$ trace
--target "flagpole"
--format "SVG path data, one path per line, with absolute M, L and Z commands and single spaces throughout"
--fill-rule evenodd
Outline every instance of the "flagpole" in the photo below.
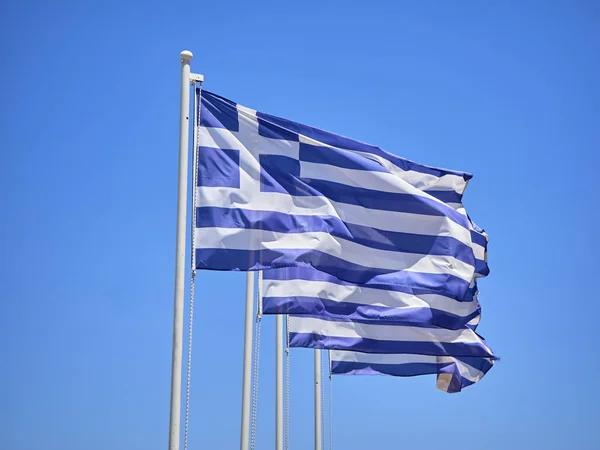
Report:
M 248 450 L 249 444 L 250 406 L 251 384 L 252 341 L 252 336 L 253 326 L 252 324 L 253 314 L 255 278 L 255 273 L 251 271 L 246 271 L 246 294 L 245 317 L 244 345 L 243 364 L 242 399 L 241 422 L 240 445 L 240 450 Z
M 175 267 L 174 300 L 173 336 L 172 351 L 171 388 L 170 411 L 169 440 L 169 450 L 179 450 L 180 432 L 181 388 L 182 366 L 183 315 L 184 303 L 184 281 L 186 234 L 187 185 L 188 167 L 189 123 L 190 87 L 190 64 L 193 54 L 189 51 L 182 51 L 180 55 L 181 73 L 180 98 L 179 162 L 178 175 L 178 191 L 176 237 L 176 256 Z
M 283 450 L 283 314 L 277 314 L 276 317 L 276 446 L 276 450 Z
M 314 432 L 315 430 L 314 439 L 314 446 L 315 450 L 322 450 L 322 446 L 321 407 L 321 349 L 315 349 L 314 352 Z

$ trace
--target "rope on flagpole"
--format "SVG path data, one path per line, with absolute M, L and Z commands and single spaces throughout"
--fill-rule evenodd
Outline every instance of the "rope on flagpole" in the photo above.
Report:
M 333 410 L 332 405 L 332 398 L 333 400 L 332 391 L 332 381 L 331 358 L 331 352 L 332 351 L 328 350 L 329 368 L 329 380 L 328 384 L 329 398 L 329 450 L 332 450 L 333 439 L 332 438 L 333 425 L 332 414 Z
M 262 271 L 258 271 L 257 296 L 256 332 L 255 336 L 254 345 L 253 375 L 253 379 L 251 405 L 251 421 L 250 444 L 250 450 L 254 450 L 256 445 L 256 436 L 258 401 L 259 377 L 260 349 L 260 337 L 262 313 L 262 296 L 261 292 L 262 278 Z
M 286 315 L 286 347 L 285 352 L 286 356 L 285 359 L 285 450 L 289 450 L 289 402 L 290 380 L 290 365 L 289 354 L 290 350 L 289 329 L 289 315 Z
M 195 266 L 195 239 L 196 217 L 195 211 L 196 199 L 196 195 L 197 173 L 196 169 L 197 165 L 198 150 L 199 128 L 197 125 L 198 121 L 198 101 L 201 91 L 201 83 L 197 90 L 195 80 L 192 84 L 194 91 L 194 131 L 193 144 L 194 148 L 192 173 L 193 171 L 192 218 L 191 243 L 191 268 L 190 289 L 189 312 L 188 346 L 187 365 L 186 395 L 185 412 L 184 441 L 184 450 L 187 450 L 188 440 L 190 395 L 191 379 L 192 342 L 193 336 L 194 303 L 195 293 L 195 277 L 196 273 Z
M 191 278 L 190 294 L 189 313 L 189 322 L 188 345 L 187 375 L 186 386 L 185 422 L 184 435 L 184 450 L 187 450 L 188 437 L 189 417 L 190 394 L 191 380 L 191 369 L 192 347 L 192 333 L 194 310 L 194 287 L 195 271 L 192 271 Z
M 321 430 L 324 430 L 325 426 L 324 405 L 324 395 L 323 372 L 322 368 L 323 366 L 323 352 L 321 349 L 320 354 L 321 366 L 319 383 L 320 383 L 321 406 Z M 324 449 L 325 447 L 325 437 L 323 432 L 321 432 L 321 448 Z

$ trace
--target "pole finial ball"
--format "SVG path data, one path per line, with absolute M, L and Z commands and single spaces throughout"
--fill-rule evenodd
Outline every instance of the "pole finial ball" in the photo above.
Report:
M 192 59 L 193 55 L 191 51 L 185 50 L 180 53 L 180 59 L 189 61 Z

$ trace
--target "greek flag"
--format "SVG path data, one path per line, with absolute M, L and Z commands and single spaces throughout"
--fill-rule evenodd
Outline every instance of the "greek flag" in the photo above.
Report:
M 268 270 L 264 272 L 263 291 L 263 313 L 268 314 L 291 314 L 289 325 L 290 346 L 338 349 L 347 351 L 330 350 L 332 374 L 382 374 L 396 376 L 437 375 L 437 388 L 447 392 L 456 392 L 480 380 L 491 368 L 495 359 L 489 346 L 475 331 L 480 320 L 481 308 L 478 301 L 477 279 L 488 275 L 487 256 L 488 235 L 469 218 L 472 247 L 476 262 L 475 273 L 466 296 L 462 299 L 436 294 L 421 294 L 400 286 L 384 286 L 376 282 L 369 281 L 360 285 L 343 281 L 323 272 L 303 267 Z M 427 182 L 430 188 L 444 183 L 443 177 L 424 180 L 416 173 L 405 181 L 420 188 Z M 448 205 L 468 217 L 461 201 L 456 201 Z M 461 197 L 465 193 L 462 185 Z
M 456 209 L 471 175 L 417 164 L 389 153 L 377 147 L 248 108 L 210 92 L 198 90 L 199 103 L 198 143 L 196 157 L 196 191 L 195 242 L 196 268 L 219 270 L 258 270 L 291 267 L 313 268 L 346 282 L 391 287 L 412 295 L 439 295 L 460 301 L 471 296 L 471 282 L 477 274 L 485 272 L 484 254 L 476 254 L 472 244 L 474 227 L 467 215 Z
M 454 356 L 496 358 L 486 342 L 476 331 L 469 327 L 453 330 L 425 324 L 349 319 L 341 317 L 335 319 L 306 315 L 289 315 L 288 328 L 290 346 L 354 351 L 385 354 L 404 353 L 437 356 Z
M 372 280 L 359 284 L 347 282 L 331 275 L 311 268 L 299 267 L 265 270 L 263 277 L 263 310 L 265 314 L 291 314 L 290 327 L 290 342 L 291 346 L 352 350 L 375 353 L 398 353 L 425 354 L 439 357 L 458 356 L 493 357 L 492 353 L 486 343 L 475 331 L 480 318 L 481 308 L 478 299 L 477 279 L 485 276 L 490 272 L 487 263 L 487 234 L 467 217 L 462 201 L 449 205 L 469 219 L 471 237 L 470 245 L 477 262 L 474 275 L 466 295 L 461 298 L 435 293 L 424 293 L 399 285 L 394 286 L 384 285 Z M 444 183 L 443 177 L 423 179 L 417 173 L 406 181 L 416 187 L 425 185 L 436 186 Z
M 263 303 L 264 314 L 309 314 L 332 318 L 342 316 L 350 319 L 396 321 L 436 325 L 446 328 L 459 329 L 468 324 L 478 323 L 481 308 L 478 301 L 477 278 L 485 277 L 489 272 L 487 261 L 487 234 L 470 219 L 471 245 L 476 263 L 474 278 L 465 297 L 455 298 L 437 294 L 421 294 L 403 286 L 383 285 L 375 281 L 368 281 L 360 285 L 346 282 L 326 273 L 304 267 L 297 267 L 269 270 L 265 271 L 263 285 L 264 292 Z M 443 183 L 443 177 L 424 180 L 418 175 L 413 175 L 407 181 L 416 186 L 423 186 L 427 180 L 430 186 Z M 458 202 L 450 205 L 466 216 L 466 212 L 462 203 Z
M 467 327 L 474 328 L 473 324 L 478 323 L 481 309 L 478 299 L 477 285 L 474 281 L 466 297 L 457 299 L 437 294 L 416 294 L 404 286 L 392 286 L 369 282 L 359 285 L 340 280 L 328 274 L 311 268 L 299 267 L 267 270 L 263 272 L 263 313 L 268 314 L 285 314 L 309 316 L 332 321 L 341 320 L 346 321 L 413 324 L 419 326 L 425 325 L 453 330 L 459 330 Z
M 427 355 L 401 354 L 373 354 L 345 351 L 330 351 L 331 373 L 341 375 L 388 375 L 402 377 L 418 376 L 432 374 L 437 375 L 437 388 L 448 393 L 456 393 L 480 380 L 493 366 L 494 360 L 489 358 L 447 357 L 439 357 Z
M 299 268 L 266 270 L 263 275 L 263 312 L 267 314 L 290 313 L 288 328 L 290 347 L 306 347 L 344 350 L 331 350 L 331 373 L 357 375 L 378 374 L 404 377 L 432 374 L 437 374 L 437 388 L 448 393 L 455 393 L 480 380 L 492 367 L 496 358 L 483 338 L 476 333 L 480 318 L 480 308 L 477 298 L 476 282 L 472 284 L 472 300 L 459 302 L 439 295 L 417 296 L 388 288 L 382 289 L 378 286 L 352 285 L 313 269 Z

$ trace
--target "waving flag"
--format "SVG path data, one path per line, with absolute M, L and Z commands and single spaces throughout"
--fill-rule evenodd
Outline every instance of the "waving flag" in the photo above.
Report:
M 471 174 L 426 166 L 395 156 L 377 147 L 285 119 L 253 110 L 205 90 L 199 100 L 195 236 L 196 268 L 223 270 L 264 270 L 264 313 L 290 313 L 290 346 L 324 348 L 367 352 L 395 359 L 397 370 L 399 354 L 427 359 L 452 390 L 465 385 L 465 357 L 478 362 L 495 359 L 490 348 L 475 331 L 480 315 L 476 279 L 487 275 L 487 236 L 468 216 L 461 201 Z M 370 369 L 384 373 L 381 365 L 370 364 Z M 351 373 L 362 373 L 355 367 Z
M 210 92 L 203 91 L 200 100 L 200 121 L 198 129 L 195 248 L 197 269 L 254 270 L 294 267 L 313 268 L 349 283 L 390 286 L 415 295 L 439 295 L 460 300 L 469 296 L 471 281 L 483 267 L 472 245 L 473 227 L 468 217 L 453 205 L 460 205 L 463 190 L 471 176 L 467 173 L 444 170 L 417 164 L 384 151 L 377 147 L 247 108 Z
M 480 315 L 480 307 L 475 286 L 470 289 L 467 296 L 461 299 L 457 299 L 438 294 L 415 294 L 411 289 L 404 286 L 392 286 L 369 282 L 359 285 L 340 280 L 328 274 L 311 268 L 299 267 L 267 270 L 263 272 L 263 314 L 274 314 L 310 315 L 324 319 L 339 320 L 337 319 L 362 321 L 369 320 L 382 323 L 395 322 L 420 325 L 427 324 L 455 330 L 463 328 Z
M 371 375 L 376 374 L 403 377 L 408 377 L 432 374 L 437 375 L 437 388 L 449 393 L 456 393 L 480 380 L 493 366 L 494 360 L 487 358 L 474 358 L 462 357 L 458 358 L 408 354 L 374 354 L 345 351 L 330 351 L 331 367 L 331 373 L 338 375 Z
M 342 350 L 349 350 L 370 353 L 405 353 L 438 356 L 455 356 L 495 358 L 494 354 L 483 338 L 469 327 L 453 330 L 435 326 L 405 323 L 392 321 L 384 323 L 380 321 L 349 319 L 341 317 L 335 319 L 306 315 L 290 315 L 288 329 L 290 346 Z

